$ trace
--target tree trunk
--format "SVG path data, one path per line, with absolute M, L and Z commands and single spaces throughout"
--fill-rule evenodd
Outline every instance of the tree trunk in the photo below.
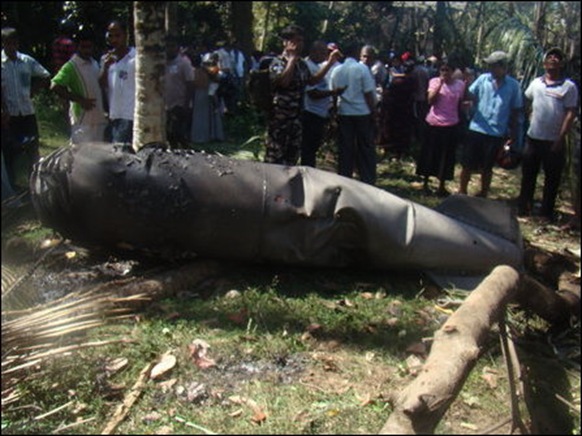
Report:
M 330 1 L 328 7 L 328 15 L 325 19 L 323 23 L 322 30 L 322 37 L 326 37 L 325 36 L 327 32 L 329 21 L 329 17 L 331 14 L 333 9 L 334 3 L 334 1 Z
M 178 1 L 166 1 L 165 18 L 165 30 L 167 35 L 172 36 L 178 36 Z
M 260 46 L 259 50 L 264 51 L 265 49 L 265 43 L 266 37 L 268 30 L 271 12 L 271 10 L 272 2 L 268 1 L 270 2 L 266 2 L 265 8 L 266 6 L 265 18 L 261 36 Z
M 135 1 L 134 6 L 134 14 L 136 49 L 136 100 L 134 116 L 133 141 L 132 146 L 136 151 L 148 143 L 159 142 L 166 143 L 165 124 L 164 85 L 163 81 L 166 60 L 165 53 L 165 34 L 164 30 L 165 20 L 165 2 L 155 2 Z
M 535 2 L 534 9 L 534 21 L 532 24 L 532 29 L 537 40 L 541 45 L 543 47 L 545 47 L 547 42 L 545 35 L 547 2 Z
M 477 34 L 477 38 L 475 46 L 475 54 L 474 61 L 475 65 L 479 65 L 482 54 L 482 47 L 484 28 L 483 10 L 484 6 L 484 2 L 479 2 L 477 17 L 476 21 L 478 24 Z
M 394 404 L 394 410 L 380 432 L 382 434 L 431 434 L 462 388 L 465 381 L 475 364 L 492 325 L 499 320 L 506 306 L 518 289 L 519 275 L 513 268 L 506 266 L 498 266 L 492 272 L 469 296 L 459 308 L 435 334 L 432 348 L 422 371 L 417 378 L 400 392 Z
M 238 48 L 242 50 L 244 54 L 248 56 L 254 50 L 253 31 L 253 22 L 252 1 L 231 1 L 231 27 L 233 34 L 237 41 L 239 46 Z
M 445 2 L 441 1 L 437 1 L 436 7 L 436 11 L 434 31 L 434 42 L 433 46 L 434 50 L 434 54 L 440 59 L 442 59 L 443 51 L 444 29 L 446 25 L 446 7 Z

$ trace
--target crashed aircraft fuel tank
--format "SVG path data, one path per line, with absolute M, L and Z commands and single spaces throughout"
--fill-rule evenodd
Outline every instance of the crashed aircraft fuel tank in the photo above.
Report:
M 503 203 L 464 196 L 450 196 L 435 210 L 398 197 L 378 188 L 325 171 L 306 167 L 290 167 L 236 159 L 184 150 L 170 150 L 150 145 L 135 153 L 127 147 L 98 143 L 59 149 L 36 164 L 30 183 L 32 202 L 42 223 L 78 243 L 115 248 L 122 247 L 172 255 L 192 254 L 204 257 L 310 266 L 341 267 L 351 266 L 385 269 L 405 269 L 457 275 L 483 275 L 499 264 L 522 268 L 522 247 L 517 220 Z

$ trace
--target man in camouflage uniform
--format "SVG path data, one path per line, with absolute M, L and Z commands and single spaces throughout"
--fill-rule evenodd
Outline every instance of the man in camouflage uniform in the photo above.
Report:
M 300 26 L 290 25 L 283 30 L 281 34 L 284 48 L 283 52 L 272 61 L 269 68 L 273 89 L 273 106 L 268 120 L 265 162 L 287 165 L 295 165 L 299 159 L 302 139 L 302 130 L 301 113 L 303 97 L 306 86 L 315 84 L 323 78 L 330 68 L 340 56 L 339 50 L 335 50 L 330 53 L 327 64 L 313 76 L 301 56 L 304 43 L 304 31 Z

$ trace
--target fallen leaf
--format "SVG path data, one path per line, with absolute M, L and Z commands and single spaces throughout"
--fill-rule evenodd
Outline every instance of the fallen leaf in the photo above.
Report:
M 335 408 L 327 411 L 326 414 L 327 416 L 332 417 L 339 415 L 340 412 L 339 409 L 335 409 Z
M 333 310 L 337 309 L 338 305 L 337 303 L 332 301 L 325 300 L 322 302 L 323 306 L 327 307 L 329 309 Z
M 251 421 L 257 424 L 263 423 L 267 418 L 267 416 L 258 404 L 253 400 L 249 398 L 235 395 L 228 398 L 228 400 L 236 404 L 244 405 L 249 407 L 253 412 L 253 416 L 251 417 Z
M 360 407 L 364 407 L 371 404 L 374 404 L 374 400 L 371 397 L 370 393 L 368 393 L 363 397 L 358 396 L 360 395 L 356 395 L 357 399 L 360 401 L 359 405 Z
M 205 385 L 203 383 L 193 382 L 188 386 L 186 390 L 187 396 L 187 400 L 190 402 L 199 402 L 203 400 L 208 397 L 208 393 L 207 393 Z
M 364 326 L 363 329 L 365 332 L 373 334 L 377 333 L 377 328 L 376 326 L 371 324 L 368 324 Z
M 472 408 L 479 406 L 480 402 L 478 397 L 474 396 L 467 395 L 463 395 L 463 402 Z
M 206 357 L 207 352 L 210 346 L 206 341 L 199 339 L 195 339 L 189 346 L 190 355 L 195 365 L 202 369 L 206 369 L 216 365 L 216 362 L 212 359 Z
M 158 421 L 162 416 L 159 412 L 155 411 L 152 411 L 144 416 L 141 420 L 147 423 Z
M 46 249 L 54 247 L 60 243 L 62 241 L 59 239 L 46 239 L 41 242 L 40 247 L 42 249 Z
M 173 378 L 166 381 L 160 382 L 158 385 L 159 388 L 165 393 L 170 391 L 177 382 L 177 378 Z
M 353 302 L 346 298 L 342 299 L 337 302 L 340 306 L 351 307 L 355 307 L 355 305 Z
M 392 317 L 386 321 L 386 324 L 391 327 L 393 327 L 397 325 L 399 320 L 397 317 Z
M 156 430 L 156 434 L 161 435 L 167 435 L 175 433 L 172 426 L 165 425 L 165 426 L 160 427 Z
M 312 323 L 306 327 L 306 331 L 310 333 L 312 333 L 316 331 L 321 329 L 322 327 L 321 325 L 316 323 Z
M 406 364 L 408 371 L 411 375 L 416 375 L 421 369 L 423 365 L 421 360 L 416 356 L 414 355 L 410 355 L 406 360 Z
M 242 397 L 238 395 L 233 395 L 228 398 L 228 400 L 236 404 L 243 405 L 241 404 L 245 404 L 246 400 Z
M 127 358 L 120 357 L 120 358 L 111 359 L 106 362 L 105 368 L 106 372 L 110 375 L 114 374 L 120 371 L 127 366 L 128 362 Z
M 482 373 L 481 378 L 485 380 L 485 381 L 491 389 L 493 389 L 497 388 L 498 384 L 497 379 L 498 381 L 498 371 L 494 369 L 487 366 L 485 366 L 482 371 Z
M 496 389 L 498 385 L 497 380 L 497 376 L 494 374 L 489 373 L 485 373 L 481 375 L 481 378 L 487 383 L 488 387 L 492 389 Z
M 247 310 L 243 308 L 238 312 L 230 314 L 227 315 L 227 318 L 231 321 L 238 325 L 243 325 L 247 323 L 248 321 L 248 312 Z
M 151 370 L 150 377 L 151 379 L 155 379 L 160 377 L 166 373 L 170 370 L 175 366 L 177 361 L 176 357 L 171 354 L 164 354 L 160 362 L 154 366 L 155 367 Z
M 470 423 L 462 422 L 460 424 L 461 427 L 466 428 L 472 430 L 478 430 L 478 427 L 475 425 Z
M 403 303 L 398 300 L 393 300 L 389 305 L 387 309 L 388 313 L 393 316 L 397 317 L 401 315 L 401 308 L 402 304 Z
M 406 348 L 406 352 L 410 354 L 412 354 L 420 356 L 426 356 L 427 350 L 426 345 L 421 342 L 417 342 L 410 345 Z
M 359 295 L 364 299 L 368 299 L 367 300 L 376 298 L 375 297 L 374 294 L 370 292 L 364 292 Z
M 229 299 L 233 299 L 237 298 L 241 296 L 241 292 L 237 290 L 233 289 L 229 291 L 224 295 L 224 298 Z
M 259 410 L 255 410 L 255 412 L 253 416 L 251 417 L 251 421 L 257 424 L 262 424 L 267 418 L 267 416 L 262 410 L 258 409 Z
M 243 410 L 239 408 L 239 409 L 236 410 L 230 413 L 229 412 L 229 416 L 234 418 L 237 417 L 241 416 L 243 412 Z
M 70 260 L 71 259 L 75 258 L 77 255 L 78 254 L 74 251 L 69 251 L 65 253 L 65 257 Z

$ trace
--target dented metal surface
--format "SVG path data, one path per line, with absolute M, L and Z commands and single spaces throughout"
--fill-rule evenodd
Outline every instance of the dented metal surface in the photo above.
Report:
M 517 222 L 505 205 L 491 201 L 460 196 L 447 199 L 439 210 L 433 210 L 369 185 L 328 172 L 306 167 L 291 167 L 240 160 L 188 151 L 147 147 L 136 153 L 112 144 L 92 144 L 84 146 L 60 149 L 37 164 L 31 178 L 32 201 L 43 224 L 80 243 L 112 247 L 124 247 L 172 255 L 192 254 L 207 257 L 308 266 L 344 267 L 350 266 L 386 269 L 412 269 L 461 275 L 486 275 L 495 265 L 504 264 L 522 268 L 522 247 Z

